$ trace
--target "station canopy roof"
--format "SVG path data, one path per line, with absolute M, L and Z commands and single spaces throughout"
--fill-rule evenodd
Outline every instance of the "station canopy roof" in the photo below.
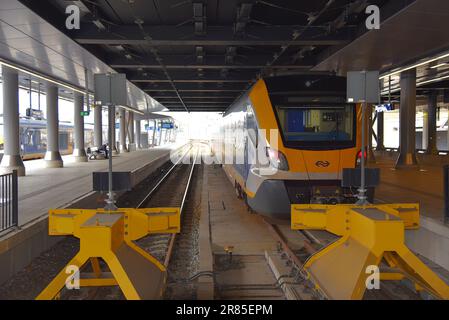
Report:
M 368 34 L 380 31 L 367 29 L 365 23 L 368 16 L 365 12 L 368 5 L 377 5 L 381 11 L 382 25 L 423 0 L 319 0 L 309 1 L 287 0 L 85 0 L 75 1 L 60 0 L 20 1 L 116 71 L 125 73 L 130 81 L 171 111 L 224 111 L 259 78 L 268 75 L 319 72 L 341 73 L 345 69 L 357 68 L 346 61 L 335 64 L 334 55 Z M 81 25 L 79 30 L 67 30 L 65 26 L 66 6 L 73 4 L 81 9 Z M 407 31 L 406 24 L 403 32 Z

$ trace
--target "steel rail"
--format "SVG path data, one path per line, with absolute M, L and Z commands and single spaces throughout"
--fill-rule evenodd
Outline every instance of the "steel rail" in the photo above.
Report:
M 167 172 L 157 183 L 149 192 L 142 201 L 141 200 L 137 206 L 137 208 L 141 208 L 149 199 L 154 193 L 161 185 L 172 172 L 180 163 L 185 157 L 187 154 L 193 147 L 194 146 L 190 146 L 190 147 L 179 159 Z
M 195 157 L 190 171 L 186 188 L 183 197 L 180 208 L 180 214 L 182 218 L 182 216 L 183 210 L 186 198 L 189 191 L 193 174 L 194 169 L 196 164 L 199 152 L 199 150 L 198 149 Z M 167 251 L 167 253 L 164 262 L 164 267 L 168 267 L 173 249 L 176 237 L 176 234 L 172 234 Z

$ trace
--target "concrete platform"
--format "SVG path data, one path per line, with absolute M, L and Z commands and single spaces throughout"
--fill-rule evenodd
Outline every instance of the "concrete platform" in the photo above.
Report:
M 42 160 L 38 160 L 26 162 L 27 176 L 19 178 L 19 228 L 12 229 L 0 236 L 0 284 L 7 280 L 17 272 L 25 267 L 35 258 L 61 240 L 64 237 L 48 237 L 48 209 L 55 208 L 73 207 L 78 208 L 95 208 L 104 206 L 103 197 L 98 197 L 98 193 L 92 191 L 92 171 L 106 171 L 108 166 L 108 160 L 98 160 L 85 163 L 75 163 L 69 155 L 63 159 L 65 168 L 44 168 Z M 171 145 L 121 154 L 113 157 L 113 166 L 115 171 L 130 171 L 132 175 L 132 181 L 136 184 L 145 178 L 169 159 L 171 151 L 180 148 L 184 144 Z
M 207 178 L 202 181 L 207 184 L 207 194 L 203 195 L 207 200 L 210 226 L 210 238 L 215 276 L 215 285 L 219 289 L 215 296 L 216 299 L 259 299 L 284 299 L 284 295 L 280 289 L 266 288 L 262 290 L 258 287 L 270 286 L 277 281 L 265 257 L 265 252 L 275 252 L 277 248 L 277 243 L 270 233 L 260 216 L 247 212 L 243 201 L 238 199 L 232 185 L 221 167 L 204 165 L 204 173 Z M 226 248 L 232 248 L 232 257 L 226 252 Z
M 88 194 L 92 191 L 92 172 L 97 171 L 106 171 L 108 167 L 108 160 L 95 160 L 84 163 L 76 163 L 71 156 L 63 156 L 64 164 L 64 168 L 44 168 L 43 160 L 35 160 L 25 162 L 27 172 L 27 176 L 19 178 L 19 225 L 22 226 L 46 214 L 50 208 L 56 208 L 64 206 L 76 199 Z M 163 156 L 169 155 L 169 152 L 180 145 L 168 145 L 170 146 L 159 147 L 127 153 L 120 154 L 113 157 L 113 165 L 114 171 L 132 171 L 140 168 Z
M 381 184 L 376 191 L 376 202 L 381 203 L 420 203 L 421 225 L 421 229 L 414 231 L 406 231 L 406 243 L 414 251 L 444 268 L 449 271 L 449 256 L 447 249 L 449 246 L 449 226 L 444 224 L 443 166 L 447 161 L 449 157 L 419 155 L 421 170 L 395 170 L 394 166 L 397 155 L 396 153 L 376 153 L 376 166 L 381 169 Z

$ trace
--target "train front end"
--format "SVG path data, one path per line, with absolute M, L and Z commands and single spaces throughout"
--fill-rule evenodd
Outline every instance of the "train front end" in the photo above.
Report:
M 269 167 L 255 166 L 251 169 L 246 182 L 246 188 L 249 192 L 248 204 L 259 213 L 280 218 L 289 218 L 291 204 L 305 204 L 309 203 L 326 204 L 352 203 L 356 201 L 357 190 L 353 188 L 343 188 L 341 185 L 343 168 L 355 168 L 364 154 L 361 150 L 361 106 L 346 103 L 346 78 L 331 76 L 286 76 L 266 79 L 257 83 L 249 95 L 256 112 L 259 128 L 264 130 L 266 136 L 264 148 L 270 163 Z

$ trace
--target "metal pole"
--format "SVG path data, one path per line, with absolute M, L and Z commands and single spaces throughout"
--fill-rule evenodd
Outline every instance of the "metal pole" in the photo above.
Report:
M 112 158 L 112 154 L 113 146 L 112 148 L 113 136 L 114 131 L 113 128 L 115 126 L 115 122 L 114 118 L 115 114 L 115 108 L 111 103 L 108 107 L 108 138 L 109 142 L 108 159 L 108 166 L 109 164 L 108 173 L 108 199 L 105 201 L 106 203 L 105 209 L 111 211 L 117 210 L 117 207 L 115 206 L 115 202 L 113 190 L 113 177 L 112 164 L 113 166 Z M 110 89 L 109 92 L 112 92 L 111 83 L 111 79 L 109 78 Z
M 366 103 L 365 101 L 362 105 L 362 145 L 361 150 L 362 148 L 361 161 L 361 185 L 359 191 L 357 204 L 360 205 L 366 205 L 367 203 L 366 197 L 365 178 L 365 138 L 366 134 L 365 133 L 366 126 L 365 122 L 366 118 Z
M 357 205 L 364 205 L 368 204 L 366 195 L 365 178 L 365 152 L 366 142 L 365 144 L 366 134 L 365 132 L 366 128 L 366 112 L 367 104 L 366 99 L 367 101 L 366 92 L 366 82 L 365 80 L 364 96 L 364 100 L 362 106 L 362 130 L 361 163 L 361 185 L 359 190 Z

